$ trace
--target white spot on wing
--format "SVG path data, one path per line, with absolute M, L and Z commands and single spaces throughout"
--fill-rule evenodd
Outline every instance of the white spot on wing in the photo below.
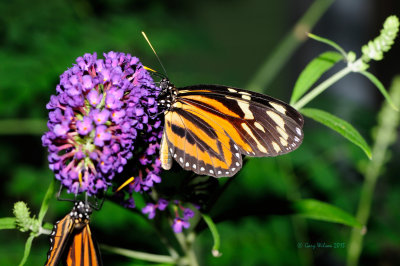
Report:
M 197 165 L 196 167 L 196 164 L 193 164 L 192 168 L 193 166 L 193 169 L 196 169 Z
M 250 111 L 249 107 L 250 107 L 249 103 L 242 101 L 238 100 L 240 101 L 237 101 L 238 104 L 242 111 L 243 111 L 244 115 L 244 119 L 254 119 L 253 113 Z M 242 97 L 244 97 L 243 95 Z
M 297 127 L 295 128 L 297 129 L 295 129 L 297 133 L 297 134 L 301 136 L 302 134 L 301 129 Z
M 227 88 L 229 92 L 236 93 L 238 92 L 236 90 L 231 88 Z
M 211 168 L 209 171 L 212 175 L 214 172 Z
M 286 114 L 286 108 L 280 104 L 273 102 L 269 102 L 270 105 L 276 110 L 281 113 Z
M 251 99 L 251 97 L 247 95 L 242 95 L 242 97 L 245 101 L 246 100 L 250 101 Z
M 285 130 L 278 126 L 277 125 L 276 129 L 281 136 L 286 140 L 287 140 L 289 136 L 288 135 L 285 131 Z
M 262 145 L 261 144 L 257 138 L 256 138 L 251 130 L 247 125 L 246 123 L 242 123 L 241 125 L 244 130 L 249 134 L 252 139 L 256 142 L 257 146 L 257 147 L 261 152 L 266 153 L 267 153 L 267 149 Z
M 184 158 L 180 157 L 179 160 L 182 164 L 183 163 L 183 159 Z
M 280 127 L 283 129 L 284 129 L 284 125 L 285 125 L 284 121 L 282 117 L 276 113 L 272 111 L 268 110 L 267 112 L 266 110 L 267 115 Z
M 203 171 L 206 169 L 203 167 L 201 167 L 200 170 Z
M 282 145 L 286 147 L 288 144 L 288 143 L 284 138 L 280 137 L 279 139 Z
M 254 124 L 256 127 L 257 128 L 263 132 L 265 133 L 265 130 L 263 126 L 258 122 L 254 122 Z
M 272 142 L 273 147 L 276 152 L 280 152 L 281 150 L 280 146 L 275 142 Z
M 298 142 L 301 140 L 296 136 L 295 135 L 294 139 L 297 143 Z
M 189 162 L 186 162 L 185 167 L 188 167 L 189 166 Z

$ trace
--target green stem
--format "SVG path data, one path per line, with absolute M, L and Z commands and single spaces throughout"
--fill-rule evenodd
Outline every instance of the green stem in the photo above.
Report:
M 175 233 L 176 238 L 180 245 L 185 255 L 184 259 L 185 258 L 190 266 L 197 266 L 198 264 L 197 259 L 195 253 L 193 249 L 193 244 L 195 237 L 195 235 L 191 235 L 190 233 L 187 237 L 184 233 Z
M 313 99 L 320 94 L 329 87 L 340 79 L 347 75 L 348 74 L 354 70 L 350 67 L 348 66 L 346 67 L 329 78 L 316 87 L 298 101 L 292 106 L 296 109 L 299 110 L 303 107 Z
M 102 244 L 103 245 L 100 245 L 101 249 L 106 250 L 113 253 L 122 255 L 130 258 L 147 261 L 159 263 L 176 263 L 176 259 L 173 258 L 169 256 L 154 254 L 136 251 L 120 248 L 110 246 Z
M 26 134 L 33 135 L 42 135 L 47 129 L 46 124 L 46 120 L 40 119 L 3 119 L 5 120 L 0 120 L 0 135 L 14 135 L 21 134 L 28 135 Z
M 220 256 L 221 255 L 219 251 L 220 245 L 220 237 L 217 229 L 215 224 L 209 215 L 202 213 L 202 216 L 204 220 L 208 226 L 211 232 L 213 237 L 214 243 L 212 250 L 212 253 L 214 257 Z
M 356 266 L 362 251 L 363 239 L 366 232 L 366 228 L 370 214 L 372 200 L 376 184 L 387 156 L 387 151 L 390 145 L 396 140 L 397 136 L 396 128 L 398 127 L 400 117 L 399 113 L 394 111 L 386 101 L 379 115 L 379 123 L 377 128 L 376 139 L 372 153 L 372 159 L 367 166 L 365 174 L 365 180 L 361 189 L 360 202 L 359 202 L 356 219 L 365 226 L 362 230 L 353 227 L 348 247 L 347 262 L 347 266 Z M 396 106 L 400 104 L 400 76 L 398 76 L 393 83 L 391 91 L 391 97 Z
M 334 1 L 335 0 L 316 0 L 307 11 L 300 19 L 289 33 L 287 33 L 283 40 L 265 61 L 265 62 L 259 69 L 255 76 L 251 79 L 246 88 L 260 92 L 267 86 L 281 69 L 300 44 L 304 42 L 307 39 L 305 33 L 311 31 L 313 27 Z

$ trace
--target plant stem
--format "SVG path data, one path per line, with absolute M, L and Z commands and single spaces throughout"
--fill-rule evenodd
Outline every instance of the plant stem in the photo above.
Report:
M 347 266 L 356 266 L 357 264 L 362 250 L 363 240 L 370 213 L 372 201 L 376 183 L 386 159 L 388 147 L 396 140 L 397 136 L 396 128 L 398 127 L 400 116 L 399 112 L 394 111 L 386 101 L 378 117 L 378 123 L 376 135 L 376 140 L 372 152 L 372 158 L 367 167 L 365 173 L 365 179 L 361 191 L 360 201 L 358 207 L 357 216 L 356 216 L 359 222 L 364 225 L 364 229 L 353 228 L 351 234 L 348 248 L 347 259 Z M 400 76 L 397 76 L 392 84 L 391 93 L 391 98 L 397 107 L 400 103 Z
M 3 119 L 5 120 L 0 120 L 0 135 L 14 135 L 21 134 L 28 135 L 26 134 L 33 135 L 42 135 L 47 129 L 46 124 L 46 120 L 42 119 Z
M 309 8 L 306 13 L 302 16 L 290 32 L 289 31 L 277 47 L 265 61 L 256 74 L 250 81 L 246 87 L 247 88 L 255 91 L 262 92 L 263 88 L 267 87 L 272 80 L 294 52 L 299 45 L 307 39 L 305 33 L 311 31 L 313 27 L 334 1 L 335 0 L 316 0 Z
M 348 74 L 353 71 L 351 67 L 348 66 L 343 69 L 332 76 L 320 84 L 303 97 L 297 102 L 292 106 L 296 109 L 299 110 L 303 107 L 313 99 L 320 94 L 329 87 L 340 79 L 347 75 Z
M 105 250 L 109 251 L 113 253 L 122 255 L 126 257 L 147 261 L 161 263 L 175 263 L 176 261 L 177 260 L 169 256 L 154 254 L 136 251 L 120 248 L 110 246 L 102 244 L 100 247 Z

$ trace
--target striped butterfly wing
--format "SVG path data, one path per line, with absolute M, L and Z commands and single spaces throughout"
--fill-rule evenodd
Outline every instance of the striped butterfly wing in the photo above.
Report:
M 93 266 L 102 265 L 102 262 L 100 258 L 100 254 L 93 240 L 90 228 L 88 223 L 83 229 L 74 235 L 72 243 L 70 247 L 66 258 L 66 262 L 68 266 Z
M 240 89 L 214 85 L 197 85 L 179 89 L 174 101 L 165 115 L 165 126 L 161 148 L 161 160 L 164 169 L 170 167 L 172 156 L 184 169 L 193 171 L 198 174 L 207 175 L 218 177 L 234 175 L 242 166 L 242 155 L 261 157 L 274 156 L 287 153 L 295 149 L 301 144 L 303 137 L 302 130 L 303 118 L 293 107 L 281 101 L 265 95 Z
M 69 265 L 101 265 L 100 254 L 94 244 L 91 234 L 89 226 L 90 215 L 92 211 L 89 205 L 84 203 L 83 201 L 77 201 L 69 214 L 55 224 L 52 232 L 50 236 L 50 248 L 48 254 L 48 258 L 45 264 L 47 266 L 53 266 L 58 265 L 62 262 L 66 262 Z
M 58 265 L 61 261 L 65 250 L 68 245 L 69 240 L 72 233 L 74 229 L 74 221 L 68 213 L 62 220 L 57 222 L 54 226 L 50 236 L 50 248 L 48 254 L 47 260 L 45 264 L 47 266 L 51 266 Z

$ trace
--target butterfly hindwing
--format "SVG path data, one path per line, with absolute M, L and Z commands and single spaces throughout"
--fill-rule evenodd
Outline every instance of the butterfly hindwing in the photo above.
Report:
M 205 174 L 217 177 L 224 176 L 232 176 L 242 167 L 242 159 L 241 154 L 260 157 L 280 155 L 291 151 L 298 147 L 303 139 L 302 134 L 303 118 L 295 109 L 285 103 L 265 95 L 239 89 L 216 85 L 197 85 L 178 89 L 173 105 L 166 111 L 164 136 L 168 145 L 169 153 L 184 169 L 193 171 L 199 174 Z
M 75 234 L 71 245 L 68 252 L 66 259 L 66 264 L 69 266 L 77 265 L 86 266 L 92 266 L 101 265 L 101 262 L 98 249 L 93 240 L 89 225 L 88 223 L 82 230 Z

